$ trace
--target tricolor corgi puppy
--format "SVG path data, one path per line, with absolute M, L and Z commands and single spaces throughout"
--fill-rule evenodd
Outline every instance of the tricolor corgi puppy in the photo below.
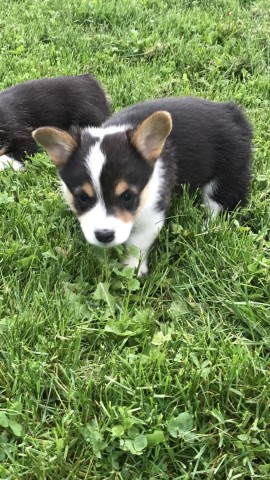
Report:
M 121 244 L 138 246 L 141 253 L 140 259 L 130 256 L 125 263 L 133 267 L 139 267 L 138 273 L 139 277 L 148 271 L 147 261 L 149 250 L 164 223 L 169 206 L 173 187 L 189 184 L 192 189 L 201 188 L 203 200 L 213 216 L 223 210 L 230 210 L 245 202 L 250 184 L 251 140 L 251 128 L 242 111 L 233 103 L 217 103 L 201 99 L 189 98 L 167 98 L 140 103 L 115 114 L 99 128 L 87 127 L 73 135 L 48 127 L 37 129 L 33 134 L 34 139 L 46 150 L 58 169 L 68 204 L 78 217 L 84 236 L 89 243 L 103 247 L 111 247 Z
M 106 95 L 103 89 L 93 76 L 87 74 L 78 76 L 68 76 L 53 78 L 45 78 L 26 82 L 12 87 L 0 92 L 0 171 L 10 163 L 14 169 L 21 169 L 26 156 L 34 154 L 37 150 L 37 146 L 31 135 L 32 131 L 39 127 L 48 125 L 67 130 L 74 125 L 83 127 L 89 125 L 98 126 L 106 120 L 109 115 L 109 107 Z

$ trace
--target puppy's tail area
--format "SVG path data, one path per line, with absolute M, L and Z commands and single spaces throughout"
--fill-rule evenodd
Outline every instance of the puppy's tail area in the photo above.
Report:
M 249 139 L 253 138 L 252 137 L 253 132 L 252 130 L 252 126 L 247 117 L 245 112 L 244 112 L 243 108 L 237 105 L 233 102 L 232 101 L 230 102 L 226 102 L 226 106 L 229 111 L 231 112 L 232 116 L 233 119 L 236 125 L 240 126 L 242 130 Z

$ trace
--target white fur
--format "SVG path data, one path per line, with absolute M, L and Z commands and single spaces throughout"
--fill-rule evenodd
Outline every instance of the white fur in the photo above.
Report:
M 212 196 L 215 192 L 217 186 L 215 181 L 213 180 L 203 187 L 202 192 L 203 201 L 206 207 L 210 210 L 211 218 L 214 219 L 222 209 L 221 205 L 220 205 L 215 201 L 212 198 Z
M 104 137 L 106 135 L 110 135 L 121 132 L 124 132 L 133 127 L 130 126 L 132 125 L 127 124 L 121 125 L 114 125 L 106 127 L 87 127 L 83 129 L 82 134 L 83 135 L 84 133 L 89 134 L 93 137 L 97 138 L 101 141 Z
M 155 240 L 164 224 L 165 218 L 164 212 L 156 210 L 156 206 L 159 199 L 159 194 L 163 179 L 163 170 L 161 161 L 160 159 L 156 162 L 153 174 L 149 183 L 148 196 L 144 206 L 136 218 L 131 234 L 125 243 L 127 246 L 134 245 L 140 249 L 141 258 L 139 258 L 132 256 L 127 257 L 125 264 L 129 266 L 137 268 L 139 265 L 138 276 L 140 277 L 148 272 L 148 267 L 147 263 L 148 259 L 148 255 L 150 248 Z
M 102 152 L 100 148 L 101 141 L 97 141 L 97 142 L 90 150 L 87 157 L 85 162 L 91 178 L 92 180 L 93 186 L 97 194 L 100 198 L 102 197 L 100 185 L 100 178 L 101 172 L 106 160 L 105 156 Z
M 0 155 L 0 171 L 1 171 L 9 167 L 14 169 L 16 171 L 22 171 L 24 168 L 23 164 L 14 159 L 13 158 L 6 155 L 2 155 L 1 157 Z

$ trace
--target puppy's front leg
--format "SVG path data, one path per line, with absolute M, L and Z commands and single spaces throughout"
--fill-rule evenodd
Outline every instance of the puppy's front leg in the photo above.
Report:
M 124 264 L 131 267 L 136 268 L 139 266 L 138 273 L 138 277 L 142 277 L 144 275 L 148 272 L 148 257 L 149 251 L 164 223 L 164 214 L 162 218 L 162 213 L 150 212 L 153 214 L 144 218 L 138 219 L 130 236 L 125 243 L 126 247 L 133 245 L 137 247 L 140 251 L 140 258 L 130 255 L 125 259 Z

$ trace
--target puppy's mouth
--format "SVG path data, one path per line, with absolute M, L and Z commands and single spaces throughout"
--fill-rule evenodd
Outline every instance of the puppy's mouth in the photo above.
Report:
M 85 237 L 88 243 L 94 246 L 96 246 L 100 248 L 107 249 L 114 247 L 116 247 L 123 244 L 128 240 L 129 236 L 127 238 L 120 241 L 114 240 L 112 240 L 107 242 L 101 241 L 103 242 L 96 240 L 98 239 L 92 239 L 90 240 L 89 238 Z
M 117 243 L 114 241 L 108 242 L 110 243 L 105 243 L 97 241 L 95 243 L 91 242 L 91 244 L 100 248 L 107 249 L 114 247 L 115 247 L 122 244 L 123 243 L 125 242 Z

